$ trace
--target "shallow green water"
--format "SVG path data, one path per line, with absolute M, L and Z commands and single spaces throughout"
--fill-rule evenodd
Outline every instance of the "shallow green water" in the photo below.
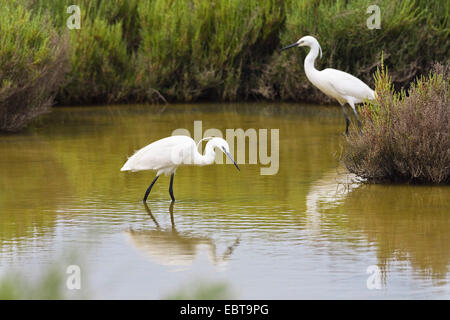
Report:
M 160 298 L 181 287 L 200 281 L 224 281 L 229 284 L 237 298 L 450 298 L 449 270 L 450 256 L 450 187 L 358 184 L 338 163 L 345 123 L 340 108 L 313 106 L 254 104 L 198 105 L 138 106 L 119 106 L 87 108 L 62 108 L 45 117 L 42 124 L 22 134 L 0 136 L 0 270 L 18 270 L 30 276 L 59 260 L 81 266 L 85 295 L 94 298 Z M 261 164 L 240 164 L 240 173 L 231 164 L 179 168 L 174 181 L 175 204 L 171 209 L 168 191 L 169 177 L 161 177 L 153 188 L 147 208 L 141 202 L 144 193 L 155 174 L 151 172 L 126 173 L 118 171 L 133 151 L 180 128 L 186 128 L 193 133 L 195 120 L 201 120 L 203 129 L 216 128 L 225 133 L 227 129 L 279 129 L 279 169 L 276 175 L 260 175 Z M 381 289 L 367 289 L 368 267 L 374 265 L 380 269 Z

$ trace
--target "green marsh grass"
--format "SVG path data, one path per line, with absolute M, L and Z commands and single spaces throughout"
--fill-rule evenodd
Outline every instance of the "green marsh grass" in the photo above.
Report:
M 17 131 L 23 128 L 35 117 L 48 111 L 53 102 L 53 98 L 66 73 L 66 53 L 68 47 L 65 34 L 59 34 L 53 30 L 46 15 L 34 15 L 17 1 L 5 0 L 0 0 L 0 35 L 0 131 Z
M 275 0 L 263 1 L 252 0 L 243 2 L 235 0 L 208 2 L 199 0 L 185 1 L 144 0 L 139 3 L 139 14 L 141 38 L 142 42 L 138 50 L 138 65 L 143 87 L 155 89 L 170 100 L 191 101 L 200 99 L 221 100 L 236 100 L 240 98 L 246 98 L 250 95 L 255 76 L 273 51 L 279 46 L 279 31 L 284 21 L 284 2 Z
M 92 1 L 84 0 L 76 2 L 81 11 L 81 28 L 67 31 L 66 22 L 69 16 L 66 8 L 75 3 L 69 0 L 50 1 L 46 0 L 36 0 L 31 2 L 30 9 L 35 12 L 44 13 L 52 17 L 53 27 L 60 33 L 68 32 L 70 36 L 70 64 L 65 83 L 58 92 L 58 103 L 63 104 L 83 104 L 110 103 L 129 100 L 135 92 L 133 85 L 135 78 L 135 71 L 134 60 L 132 51 L 136 44 L 137 25 L 135 21 L 137 5 L 137 1 L 114 0 L 110 1 Z

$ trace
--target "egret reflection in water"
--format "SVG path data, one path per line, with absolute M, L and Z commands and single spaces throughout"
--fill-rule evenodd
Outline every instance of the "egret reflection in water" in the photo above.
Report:
M 342 173 L 338 172 L 337 168 L 327 172 L 319 179 L 312 184 L 306 198 L 306 214 L 306 229 L 312 234 L 318 234 L 320 231 L 322 209 L 327 209 L 334 208 L 340 205 L 347 196 L 355 189 L 361 185 L 361 179 L 355 175 L 342 170 Z
M 211 264 L 217 267 L 221 270 L 225 269 L 233 252 L 239 244 L 240 240 L 239 237 L 225 250 L 223 254 L 218 254 L 216 244 L 214 240 L 206 236 L 197 236 L 182 232 L 179 232 L 176 228 L 175 221 L 173 213 L 174 209 L 174 203 L 172 202 L 169 207 L 169 211 L 171 223 L 171 228 L 162 228 L 152 213 L 148 205 L 144 202 L 144 207 L 147 213 L 153 221 L 155 225 L 155 229 L 149 230 L 135 230 L 131 229 L 126 232 L 127 237 L 132 245 L 151 260 L 159 264 L 169 266 L 180 266 L 187 267 L 192 265 L 197 256 L 204 252 L 206 253 Z

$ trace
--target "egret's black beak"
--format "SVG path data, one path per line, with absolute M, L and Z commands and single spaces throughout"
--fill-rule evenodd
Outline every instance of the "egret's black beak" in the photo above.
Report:
M 285 47 L 280 50 L 281 51 L 294 47 L 298 46 L 298 45 L 297 41 L 296 43 L 291 44 Z
M 223 152 L 231 159 L 229 160 L 232 160 L 237 169 L 240 171 L 240 169 L 230 153 L 228 152 L 223 148 L 222 147 Z

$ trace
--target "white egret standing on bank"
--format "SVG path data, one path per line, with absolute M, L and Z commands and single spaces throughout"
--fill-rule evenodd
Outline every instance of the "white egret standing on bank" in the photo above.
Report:
M 170 136 L 154 142 L 142 148 L 134 153 L 127 161 L 121 169 L 121 171 L 132 171 L 153 170 L 157 171 L 156 176 L 146 191 L 143 201 L 145 203 L 155 182 L 161 174 L 171 175 L 169 191 L 172 201 L 176 201 L 173 194 L 173 180 L 176 169 L 181 165 L 196 165 L 200 166 L 209 165 L 213 163 L 215 159 L 215 147 L 223 152 L 231 159 L 238 170 L 240 170 L 230 153 L 228 144 L 224 139 L 215 137 L 208 137 L 201 140 L 209 140 L 205 148 L 205 154 L 203 155 L 198 152 L 196 143 L 193 139 L 187 136 Z
M 329 96 L 336 99 L 340 104 L 344 112 L 346 120 L 346 134 L 348 134 L 348 129 L 350 120 L 344 106 L 346 102 L 351 106 L 356 117 L 360 131 L 361 133 L 361 124 L 354 104 L 362 103 L 364 99 L 372 100 L 375 99 L 375 92 L 363 82 L 359 79 L 345 72 L 329 68 L 320 71 L 315 68 L 314 63 L 320 52 L 320 59 L 322 56 L 322 50 L 317 40 L 311 36 L 304 36 L 296 42 L 281 49 L 284 50 L 294 47 L 299 47 L 306 46 L 310 47 L 310 51 L 306 57 L 304 63 L 305 73 L 310 82 L 324 93 Z

